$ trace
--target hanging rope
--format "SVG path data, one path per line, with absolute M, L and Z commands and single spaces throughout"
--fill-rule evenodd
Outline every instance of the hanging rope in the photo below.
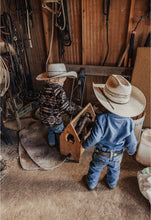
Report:
M 54 14 L 52 14 L 52 28 L 51 39 L 50 43 L 48 56 L 46 62 L 46 71 L 48 71 L 48 65 L 49 59 L 51 55 L 52 48 L 54 33 Z
M 64 52 L 64 46 L 70 46 L 71 44 L 71 40 L 69 31 L 69 27 L 67 13 L 67 8 L 65 0 L 46 0 L 42 3 L 42 7 L 46 9 L 50 12 L 52 13 L 52 29 L 51 38 L 50 42 L 49 51 L 46 63 L 46 71 L 47 71 L 49 59 L 51 55 L 53 41 L 54 31 L 54 24 L 58 29 L 58 33 L 59 51 L 59 62 L 62 56 L 63 58 Z M 48 7 L 47 3 L 52 3 L 52 8 Z M 55 25 L 54 22 L 54 15 L 55 17 Z
M 46 71 L 48 71 L 48 65 L 49 59 L 51 55 L 53 41 L 54 33 L 54 16 L 56 13 L 56 12 L 47 6 L 45 2 L 43 4 L 42 2 L 42 7 L 46 9 L 50 12 L 52 13 L 52 27 L 51 38 L 50 43 L 48 56 L 46 62 Z M 55 5 L 53 4 L 54 9 L 55 7 Z

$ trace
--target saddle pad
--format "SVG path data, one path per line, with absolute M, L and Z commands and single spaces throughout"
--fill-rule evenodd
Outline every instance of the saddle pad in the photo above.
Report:
M 20 163 L 23 169 L 31 170 L 32 169 L 40 169 L 49 170 L 57 167 L 61 165 L 66 159 L 66 157 L 60 154 L 59 150 L 55 147 L 54 148 L 50 148 L 47 142 L 47 128 L 38 121 L 36 121 L 29 125 L 30 126 L 24 129 L 19 132 L 19 137 L 20 141 L 19 148 Z

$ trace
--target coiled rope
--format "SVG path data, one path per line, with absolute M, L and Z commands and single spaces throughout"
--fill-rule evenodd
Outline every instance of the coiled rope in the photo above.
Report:
M 0 92 L 0 97 L 3 97 L 7 91 L 10 85 L 10 77 L 8 68 L 3 58 L 0 56 L 0 89 L 1 87 Z

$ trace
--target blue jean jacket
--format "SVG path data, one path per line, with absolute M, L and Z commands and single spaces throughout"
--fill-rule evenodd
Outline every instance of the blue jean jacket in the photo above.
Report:
M 134 134 L 134 122 L 131 118 L 127 117 L 122 117 L 112 113 L 108 111 L 104 113 L 96 116 L 94 123 L 94 125 L 89 136 L 82 144 L 82 145 L 84 149 L 88 149 L 96 144 L 96 148 L 105 152 L 109 152 L 112 150 L 113 152 L 117 152 L 123 150 L 127 147 L 127 152 L 130 154 L 134 154 L 136 150 L 137 145 L 137 141 Z

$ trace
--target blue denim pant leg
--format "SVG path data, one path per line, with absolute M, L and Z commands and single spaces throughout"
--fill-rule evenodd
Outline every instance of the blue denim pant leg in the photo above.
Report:
M 87 183 L 90 188 L 95 188 L 98 182 L 100 175 L 101 172 L 104 166 L 105 167 L 108 163 L 109 156 L 108 159 L 106 156 L 102 156 L 102 155 L 96 152 L 94 152 L 92 156 L 92 161 L 90 163 L 89 170 L 87 176 Z
M 106 166 L 108 167 L 107 172 L 107 181 L 109 185 L 109 186 L 114 187 L 115 187 L 119 178 L 120 172 L 120 165 L 122 160 L 123 154 L 119 155 L 115 157 L 112 158 L 112 160 L 110 160 L 108 165 Z
M 55 127 L 55 134 L 57 143 L 59 148 L 60 148 L 60 136 L 64 129 L 65 128 L 63 123 L 61 123 L 61 124 Z
M 53 130 L 53 128 L 49 127 L 48 128 L 48 141 L 50 145 L 55 145 L 55 134 Z
M 57 141 L 58 146 L 60 146 L 60 134 L 63 132 L 64 128 L 64 124 L 62 123 L 59 125 L 57 125 L 51 128 L 52 127 L 48 127 L 48 138 L 49 144 L 54 145 L 55 145 L 56 139 Z

